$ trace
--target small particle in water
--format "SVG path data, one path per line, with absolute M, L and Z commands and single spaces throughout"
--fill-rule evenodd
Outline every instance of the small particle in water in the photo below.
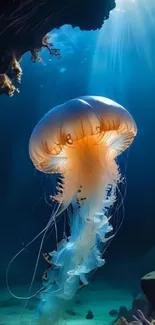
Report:
M 118 8 L 116 8 L 115 11 L 123 13 L 125 13 L 125 10 Z
M 67 68 L 64 67 L 60 68 L 59 72 L 60 70 L 60 73 L 63 73 L 67 70 L 65 69 Z
M 46 62 L 42 60 L 41 63 L 45 68 L 47 65 L 47 63 Z
M 88 58 L 85 58 L 81 60 L 81 64 L 82 64 L 86 63 L 87 59 Z

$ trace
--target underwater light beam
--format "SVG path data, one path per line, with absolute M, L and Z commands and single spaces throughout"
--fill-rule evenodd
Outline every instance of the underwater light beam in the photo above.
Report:
M 152 32 L 155 28 L 155 0 L 137 0 L 133 2 L 130 0 L 117 0 L 115 9 L 111 12 L 109 20 L 105 21 L 104 25 L 100 31 L 96 32 L 96 45 L 92 59 L 92 66 L 89 87 L 89 93 L 96 91 L 102 95 L 107 93 L 110 97 L 114 95 L 111 91 L 111 89 L 116 89 L 123 98 L 125 89 L 127 82 L 132 83 L 132 70 L 135 76 L 136 74 L 134 66 L 138 64 L 142 66 L 142 69 L 149 69 L 149 74 L 151 82 L 154 75 L 154 50 L 155 36 Z

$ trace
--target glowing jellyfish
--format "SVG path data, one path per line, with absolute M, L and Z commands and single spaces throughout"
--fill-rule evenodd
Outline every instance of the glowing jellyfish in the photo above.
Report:
M 45 173 L 59 173 L 63 176 L 57 185 L 58 193 L 51 198 L 58 203 L 58 208 L 55 214 L 55 219 L 72 202 L 73 208 L 73 212 L 70 216 L 70 238 L 62 240 L 57 250 L 50 254 L 52 263 L 47 273 L 47 280 L 44 284 L 44 288 L 41 294 L 41 303 L 38 310 L 39 323 L 44 325 L 56 323 L 60 317 L 66 301 L 72 299 L 75 295 L 79 287 L 80 283 L 87 284 L 89 273 L 104 264 L 99 244 L 104 243 L 111 237 L 112 229 L 108 215 L 108 209 L 112 206 L 116 199 L 117 184 L 120 180 L 120 173 L 115 158 L 130 146 L 137 132 L 136 124 L 128 111 L 118 104 L 113 101 L 106 98 L 94 96 L 86 96 L 71 100 L 64 104 L 58 106 L 49 111 L 38 124 L 34 130 L 30 139 L 29 150 L 30 156 L 35 167 L 39 170 Z

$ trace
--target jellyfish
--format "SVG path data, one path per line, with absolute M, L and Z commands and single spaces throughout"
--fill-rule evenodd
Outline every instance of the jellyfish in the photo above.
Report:
M 117 103 L 107 98 L 96 96 L 83 96 L 85 97 L 76 98 L 69 101 L 50 110 L 40 121 L 34 129 L 30 138 L 29 147 L 29 151 L 30 157 L 36 169 L 44 173 L 58 173 L 57 192 L 49 198 L 53 201 L 57 203 L 57 208 L 46 228 L 51 227 L 54 219 L 61 218 L 62 212 L 72 204 L 72 213 L 68 213 L 70 229 L 70 236 L 62 240 L 54 251 L 49 253 L 50 265 L 46 273 L 46 280 L 43 284 L 43 288 L 40 294 L 40 303 L 37 310 L 38 323 L 42 325 L 57 324 L 63 315 L 63 311 L 66 305 L 77 293 L 81 284 L 87 285 L 89 281 L 89 276 L 93 270 L 104 265 L 105 261 L 102 255 L 102 248 L 106 242 L 114 236 L 113 229 L 108 211 L 114 204 L 117 199 L 117 189 L 121 176 L 120 170 L 117 161 L 117 157 L 131 145 L 137 132 L 136 123 L 128 111 L 123 107 Z

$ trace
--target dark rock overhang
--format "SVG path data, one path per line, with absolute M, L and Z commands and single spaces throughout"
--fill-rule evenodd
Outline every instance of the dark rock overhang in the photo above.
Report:
M 29 51 L 31 52 L 33 61 L 39 60 L 38 52 L 40 51 L 42 47 L 47 47 L 51 54 L 58 56 L 60 55 L 58 50 L 53 47 L 53 44 L 48 43 L 48 38 L 47 33 L 56 28 L 58 28 L 65 24 L 69 24 L 74 27 L 78 27 L 82 30 L 95 30 L 101 28 L 105 20 L 109 18 L 110 11 L 115 7 L 115 0 L 1 0 L 0 3 L 0 94 L 5 93 L 10 96 L 19 90 L 14 86 L 12 82 L 20 82 L 22 73 L 19 62 L 24 54 Z

